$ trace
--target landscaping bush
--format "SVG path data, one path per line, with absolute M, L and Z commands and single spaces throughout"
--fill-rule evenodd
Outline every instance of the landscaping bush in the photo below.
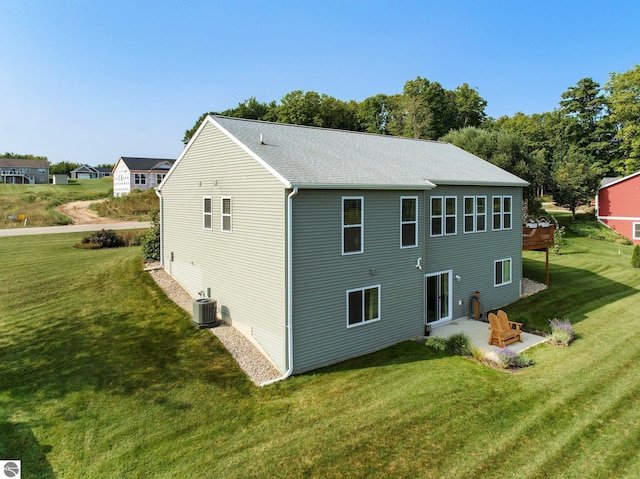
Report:
M 631 261 L 631 265 L 635 268 L 640 268 L 640 245 L 635 245 L 633 249 L 633 251 Z
M 533 364 L 533 360 L 524 354 L 519 354 L 512 350 L 506 347 L 504 347 L 497 350 L 496 352 L 500 366 L 505 369 L 517 369 L 527 367 Z
M 103 229 L 94 233 L 82 239 L 81 244 L 84 245 L 98 245 L 99 248 L 112 248 L 125 246 L 124 240 L 113 230 L 107 230 Z M 94 249 L 94 246 L 80 246 L 80 248 L 85 248 Z
M 433 336 L 428 338 L 426 342 L 426 346 L 427 346 L 440 351 L 445 351 L 447 347 L 447 340 L 444 338 L 436 336 Z
M 143 257 L 145 260 L 160 261 L 160 234 L 159 211 L 155 209 L 151 214 L 151 226 L 140 238 L 140 243 L 142 251 Z
M 575 333 L 569 318 L 562 319 L 555 318 L 548 321 L 550 323 L 551 333 L 548 338 L 548 342 L 555 345 L 563 346 L 567 346 L 575 339 Z
M 471 356 L 471 343 L 470 339 L 466 334 L 462 333 L 457 333 L 447 338 L 446 343 L 446 350 L 452 354 L 463 356 Z
M 425 344 L 428 346 L 440 351 L 445 351 L 451 354 L 462 356 L 472 356 L 472 345 L 469 337 L 463 333 L 458 333 L 447 338 L 437 337 L 439 336 L 429 337 Z
M 554 254 L 558 255 L 560 254 L 560 250 L 564 243 L 565 230 L 565 226 L 562 225 L 561 226 L 556 217 L 551 216 L 552 221 L 555 227 L 554 230 L 554 237 L 553 248 Z

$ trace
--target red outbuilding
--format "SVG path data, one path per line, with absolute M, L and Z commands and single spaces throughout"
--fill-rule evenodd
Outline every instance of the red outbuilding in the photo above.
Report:
M 596 201 L 597 217 L 600 222 L 631 240 L 636 244 L 640 244 L 640 171 L 622 178 L 606 178 L 602 180 Z

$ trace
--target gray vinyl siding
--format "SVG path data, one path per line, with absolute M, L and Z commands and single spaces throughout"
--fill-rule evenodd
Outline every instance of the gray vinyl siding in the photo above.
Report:
M 522 275 L 522 230 L 521 226 L 522 196 L 522 188 L 504 187 L 439 187 L 427 192 L 423 217 L 423 234 L 425 239 L 424 274 L 433 273 L 446 270 L 453 270 L 452 297 L 453 319 L 465 317 L 469 315 L 469 302 L 475 291 L 480 291 L 480 300 L 485 312 L 492 309 L 496 309 L 518 300 L 520 292 L 520 282 Z M 431 196 L 455 196 L 457 200 L 457 235 L 431 237 L 430 233 Z M 485 232 L 464 233 L 464 196 L 487 196 L 487 228 Z M 493 231 L 491 219 L 492 197 L 498 195 L 512 196 L 512 229 Z M 512 284 L 494 287 L 494 261 L 511 257 L 512 263 Z M 456 274 L 461 278 L 458 282 L 455 278 Z
M 425 321 L 424 292 L 425 274 L 452 270 L 452 319 L 468 317 L 470 297 L 478 290 L 484 311 L 501 307 L 519 299 L 521 272 L 521 187 L 439 187 L 432 190 L 420 192 L 410 191 L 302 190 L 294 197 L 293 216 L 293 299 L 294 372 L 301 372 L 374 351 L 422 334 Z M 342 256 L 341 209 L 343 196 L 359 196 L 364 198 L 364 253 Z M 380 285 L 380 320 L 347 328 L 346 290 Z M 430 196 L 455 196 L 457 200 L 457 235 L 430 237 Z M 418 248 L 400 248 L 400 196 L 418 196 Z M 470 195 L 487 197 L 487 232 L 464 233 L 463 198 Z M 512 226 L 510 230 L 492 231 L 490 208 L 493 195 L 512 195 Z M 494 260 L 512 258 L 512 282 L 508 285 L 494 287 Z M 422 258 L 422 270 L 416 267 L 418 258 Z
M 222 317 L 257 342 L 281 371 L 286 370 L 286 295 L 285 284 L 286 262 L 286 228 L 285 219 L 286 191 L 281 183 L 269 173 L 255 160 L 213 126 L 208 123 L 183 157 L 181 161 L 162 186 L 163 205 L 162 230 L 164 267 L 173 276 L 196 298 L 199 292 L 211 287 L 211 297 L 218 302 L 218 310 Z M 221 232 L 221 197 L 232 197 L 232 232 Z M 203 199 L 206 195 L 212 198 L 212 230 L 203 230 Z
M 422 273 L 415 267 L 417 258 L 422 255 L 420 248 L 400 248 L 400 196 L 417 196 L 413 191 L 337 191 L 301 190 L 293 202 L 293 296 L 294 372 L 300 372 L 370 352 L 418 335 L 423 331 L 423 310 Z M 342 255 L 341 231 L 342 196 L 364 196 L 364 252 L 360 254 Z M 380 320 L 347 328 L 346 290 L 380 285 Z M 418 204 L 419 216 L 424 209 L 420 199 Z

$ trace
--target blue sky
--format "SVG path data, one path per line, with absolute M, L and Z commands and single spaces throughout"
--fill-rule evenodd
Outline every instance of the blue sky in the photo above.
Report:
M 586 76 L 604 85 L 612 72 L 624 72 L 640 62 L 640 2 L 634 1 L 442 1 L 269 1 L 215 0 L 203 1 L 1 0 L 0 11 L 0 151 L 47 156 L 51 162 L 114 163 L 119 156 L 177 157 L 183 148 L 182 137 L 202 112 L 228 109 L 254 95 L 261 102 L 278 101 L 291 90 L 317 91 L 344 100 L 361 100 L 379 93 L 401 93 L 404 83 L 419 76 L 440 82 L 448 90 L 467 82 L 487 100 L 489 116 L 539 113 L 556 108 L 562 92 Z

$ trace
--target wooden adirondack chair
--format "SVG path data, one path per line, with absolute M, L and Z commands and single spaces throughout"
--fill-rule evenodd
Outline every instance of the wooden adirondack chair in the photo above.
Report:
M 488 317 L 490 324 L 490 333 L 489 344 L 503 347 L 517 341 L 522 342 L 521 335 L 521 323 L 509 321 L 505 311 L 499 310 L 497 315 L 489 312 Z

